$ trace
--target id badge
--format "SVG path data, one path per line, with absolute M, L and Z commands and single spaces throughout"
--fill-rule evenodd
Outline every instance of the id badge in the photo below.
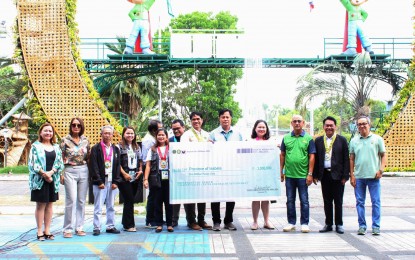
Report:
M 111 161 L 109 160 L 105 160 L 104 164 L 106 169 L 110 169 L 111 167 Z
M 136 172 L 134 171 L 129 171 L 129 174 L 131 178 L 130 182 L 136 181 L 135 180 Z
M 167 169 L 168 168 L 167 161 L 165 160 L 160 160 L 159 164 L 159 168 L 162 169 Z
M 161 171 L 161 174 L 162 180 L 168 180 L 169 179 L 168 176 L 168 171 L 164 170 L 165 171 Z

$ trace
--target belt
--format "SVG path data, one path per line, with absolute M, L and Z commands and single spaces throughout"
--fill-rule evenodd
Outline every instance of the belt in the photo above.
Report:
M 324 171 L 331 172 L 331 168 L 324 168 Z

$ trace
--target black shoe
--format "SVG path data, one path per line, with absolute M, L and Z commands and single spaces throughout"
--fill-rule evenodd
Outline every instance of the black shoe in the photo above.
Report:
M 321 230 L 318 231 L 321 233 L 323 233 L 333 231 L 333 230 L 332 226 L 325 225 Z
M 343 234 L 344 233 L 344 229 L 342 225 L 336 225 L 336 232 L 340 234 Z
M 226 224 L 225 223 L 224 228 L 229 230 L 236 231 L 237 229 L 232 222 Z
M 172 227 L 174 227 L 178 226 L 178 222 L 177 221 L 173 221 L 172 223 Z
M 106 228 L 106 233 L 118 234 L 121 232 L 114 227 L 113 228 L 107 229 Z
M 99 236 L 100 234 L 100 230 L 98 229 L 94 229 L 93 232 L 93 236 Z

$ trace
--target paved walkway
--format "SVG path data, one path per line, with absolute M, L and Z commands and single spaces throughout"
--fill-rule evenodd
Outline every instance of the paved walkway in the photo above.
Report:
M 18 180 L 0 181 L 0 258 L 29 259 L 71 259 L 75 258 L 92 259 L 221 259 L 415 259 L 415 200 L 413 194 L 415 187 L 415 177 L 384 177 L 382 181 L 382 205 L 381 236 L 372 236 L 369 229 L 365 236 L 356 235 L 357 223 L 353 190 L 348 183 L 344 199 L 344 220 L 345 234 L 341 235 L 334 232 L 326 233 L 317 233 L 324 223 L 320 186 L 313 185 L 309 188 L 311 211 L 310 227 L 313 231 L 305 235 L 299 231 L 287 233 L 281 231 L 286 222 L 285 196 L 281 197 L 276 204 L 271 204 L 271 222 L 277 228 L 273 230 L 260 229 L 255 231 L 250 230 L 251 218 L 250 203 L 237 203 L 234 215 L 234 222 L 238 229 L 237 231 L 193 231 L 185 227 L 185 218 L 183 208 L 178 226 L 173 234 L 166 231 L 157 234 L 152 230 L 143 228 L 144 218 L 142 214 L 136 216 L 138 232 L 134 233 L 122 232 L 118 235 L 102 233 L 99 237 L 92 236 L 92 205 L 87 205 L 87 218 L 85 228 L 88 234 L 84 237 L 75 237 L 71 239 L 65 239 L 61 236 L 63 217 L 63 202 L 56 203 L 54 210 L 55 215 L 53 220 L 52 231 L 56 236 L 56 240 L 40 242 L 35 239 L 36 233 L 34 215 L 34 204 L 28 201 L 27 182 Z M 121 228 L 121 207 L 117 205 L 117 228 Z M 370 207 L 367 207 L 367 219 L 370 227 Z M 208 221 L 211 216 L 208 208 Z M 13 206 L 6 201 L 13 201 Z M 143 209 L 135 207 L 139 212 Z M 224 208 L 220 211 L 224 214 Z M 19 200 L 13 199 L 17 196 Z

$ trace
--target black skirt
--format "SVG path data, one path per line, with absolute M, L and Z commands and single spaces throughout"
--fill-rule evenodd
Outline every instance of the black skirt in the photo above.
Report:
M 40 190 L 32 190 L 31 193 L 31 201 L 46 203 L 50 202 L 54 202 L 58 200 L 58 193 L 55 193 L 55 187 L 54 182 L 53 180 L 50 184 L 44 180 L 44 182 Z M 54 150 L 52 151 L 45 151 L 46 163 L 46 171 L 48 171 L 52 170 L 53 165 L 56 155 L 55 151 Z
M 55 193 L 55 191 L 54 182 L 49 183 L 45 181 L 40 190 L 32 190 L 31 193 L 31 201 L 38 202 L 46 203 L 51 202 L 56 202 L 59 198 L 58 193 Z

